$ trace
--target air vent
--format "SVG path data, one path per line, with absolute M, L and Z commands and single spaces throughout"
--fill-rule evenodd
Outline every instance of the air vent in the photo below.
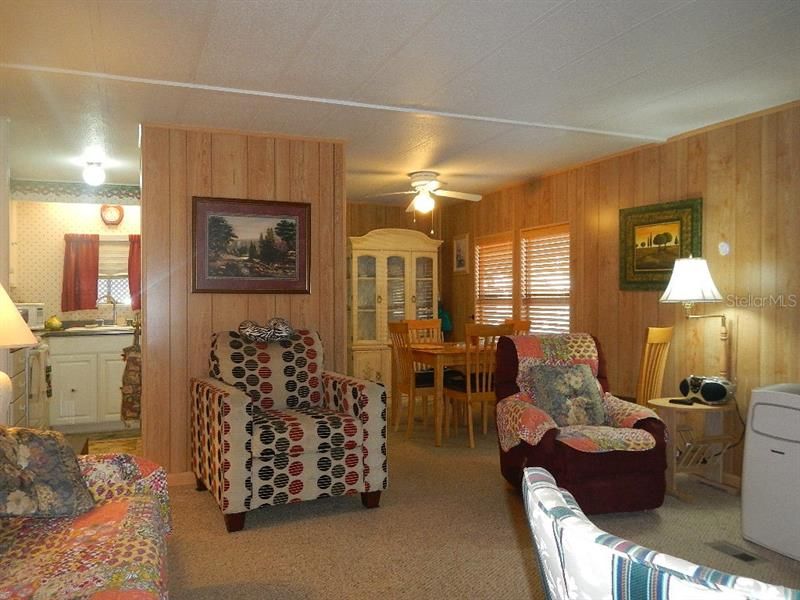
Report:
M 708 543 L 707 545 L 714 549 L 744 562 L 750 563 L 763 560 L 762 558 L 740 547 L 730 543 L 722 541 L 715 541 L 717 542 Z

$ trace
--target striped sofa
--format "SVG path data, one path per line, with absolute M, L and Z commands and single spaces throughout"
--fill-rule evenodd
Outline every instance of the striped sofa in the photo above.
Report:
M 552 474 L 540 467 L 529 467 L 524 470 L 523 493 L 527 515 L 538 557 L 543 587 L 548 600 L 562 600 L 583 598 L 597 600 L 800 600 L 800 591 L 728 574 L 645 548 L 600 530 L 587 518 L 570 493 L 557 487 Z

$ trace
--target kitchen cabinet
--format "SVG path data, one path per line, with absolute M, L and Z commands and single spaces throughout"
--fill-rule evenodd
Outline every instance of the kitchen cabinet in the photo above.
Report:
M 12 389 L 11 403 L 8 408 L 8 414 L 5 419 L 5 422 L 12 426 L 27 426 L 27 403 L 26 398 L 27 394 L 26 369 L 26 348 L 20 348 L 10 351 L 10 370 L 9 375 L 11 379 Z
M 439 294 L 439 247 L 443 241 L 432 239 L 419 231 L 400 229 L 376 229 L 362 236 L 349 237 L 348 262 L 349 374 L 383 383 L 390 389 L 392 359 L 389 344 L 388 323 L 408 319 L 436 319 Z
M 77 426 L 120 421 L 121 386 L 124 363 L 122 356 L 123 348 L 132 344 L 133 334 L 99 334 L 90 335 L 55 337 L 49 338 L 53 394 L 50 405 L 50 423 L 54 426 Z
M 48 425 L 48 401 L 45 389 L 43 355 L 38 347 L 32 348 L 20 348 L 10 351 L 10 373 L 12 385 L 12 395 L 7 414 L 0 416 L 0 423 L 6 423 L 13 426 L 46 429 Z
M 91 423 L 98 422 L 96 411 L 97 403 L 97 354 L 76 354 L 65 355 L 51 355 L 51 359 L 53 386 L 50 421 L 52 425 Z

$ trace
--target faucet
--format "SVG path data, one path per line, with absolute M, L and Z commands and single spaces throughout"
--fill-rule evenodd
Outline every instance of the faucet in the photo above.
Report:
M 110 293 L 107 293 L 103 299 L 103 302 L 112 304 L 112 325 L 116 325 L 117 321 L 117 302 Z

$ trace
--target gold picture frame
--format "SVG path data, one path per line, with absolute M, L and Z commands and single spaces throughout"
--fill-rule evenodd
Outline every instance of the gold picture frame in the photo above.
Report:
M 669 281 L 675 259 L 702 255 L 702 199 L 698 198 L 619 210 L 620 261 L 619 286 L 620 290 L 664 290 Z

